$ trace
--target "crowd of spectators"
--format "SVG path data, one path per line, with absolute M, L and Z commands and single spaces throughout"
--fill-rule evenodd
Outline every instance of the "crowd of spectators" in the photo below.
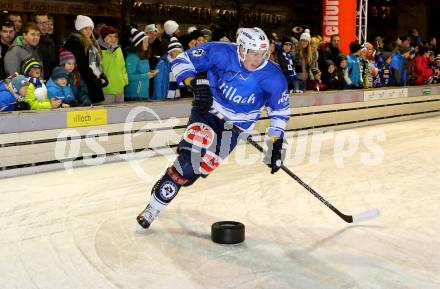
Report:
M 178 84 L 170 69 L 171 61 L 185 51 L 208 41 L 234 41 L 216 24 L 206 28 L 192 26 L 183 32 L 176 21 L 169 20 L 162 24 L 148 24 L 142 30 L 135 25 L 129 29 L 127 39 L 120 39 L 124 34 L 115 27 L 102 23 L 96 25 L 89 16 L 77 15 L 74 24 L 75 30 L 61 43 L 56 43 L 54 36 L 54 19 L 48 14 L 37 14 L 24 25 L 19 14 L 10 14 L 1 22 L 0 41 L 0 111 L 65 108 L 77 106 L 101 105 L 133 101 L 161 101 L 190 96 L 189 92 Z M 310 29 L 299 31 L 296 27 L 290 34 L 280 37 L 274 32 L 266 31 L 270 41 L 269 60 L 277 63 L 285 76 L 291 93 L 302 93 L 307 90 L 323 91 L 329 89 L 353 89 L 431 84 L 439 82 L 440 57 L 436 39 L 432 36 L 424 43 L 415 29 L 386 43 L 383 37 L 378 36 L 370 43 L 351 42 L 348 56 L 340 50 L 340 36 L 336 34 L 331 37 L 330 43 L 324 43 L 319 35 L 312 36 Z M 120 43 L 129 43 L 122 47 Z

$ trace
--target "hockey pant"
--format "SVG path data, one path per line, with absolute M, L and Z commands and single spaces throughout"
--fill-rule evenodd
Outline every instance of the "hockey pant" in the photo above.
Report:
M 177 148 L 178 157 L 152 189 L 153 196 L 156 202 L 164 206 L 168 204 L 175 197 L 182 186 L 188 186 L 194 183 L 200 177 L 206 177 L 230 154 L 237 144 L 239 137 L 239 133 L 232 131 L 231 125 L 226 123 L 210 113 L 200 114 L 194 107 L 191 112 L 190 118 L 182 139 Z

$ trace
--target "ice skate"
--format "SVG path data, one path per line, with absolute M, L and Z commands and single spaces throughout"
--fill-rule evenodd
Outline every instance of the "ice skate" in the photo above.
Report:
M 149 205 L 147 205 L 147 206 L 137 217 L 137 221 L 142 228 L 147 229 L 149 228 L 151 224 L 154 220 L 156 216 L 161 212 L 153 208 Z

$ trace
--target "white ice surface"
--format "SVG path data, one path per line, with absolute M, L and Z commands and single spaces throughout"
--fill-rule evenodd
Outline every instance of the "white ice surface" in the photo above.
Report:
M 375 166 L 366 166 L 361 161 L 362 154 L 368 151 L 363 143 L 354 155 L 345 159 L 343 168 L 338 168 L 333 153 L 333 141 L 324 141 L 319 162 L 304 161 L 295 165 L 286 164 L 306 182 L 344 213 L 354 214 L 376 207 L 381 210 L 381 217 L 358 225 L 348 225 L 304 189 L 282 172 L 271 176 L 265 165 L 238 166 L 233 156 L 210 176 L 182 190 L 165 212 L 155 221 L 148 232 L 138 232 L 134 217 L 144 208 L 153 180 L 145 182 L 128 162 L 76 169 L 71 173 L 60 171 L 0 180 L 0 289 L 35 288 L 103 289 L 124 288 L 131 289 L 220 288 L 315 289 L 330 288 L 353 289 L 440 289 L 440 117 L 355 129 L 355 133 L 362 137 L 371 130 L 384 131 L 387 141 L 379 143 L 385 153 L 383 162 Z M 210 225 L 219 220 L 237 220 L 246 225 L 246 241 L 238 245 L 218 245 L 210 241 Z M 159 175 L 169 162 L 165 157 L 156 157 L 138 163 L 143 170 Z M 246 146 L 247 153 L 255 153 L 251 146 Z

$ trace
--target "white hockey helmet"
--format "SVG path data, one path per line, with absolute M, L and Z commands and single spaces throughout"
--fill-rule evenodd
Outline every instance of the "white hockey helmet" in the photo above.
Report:
M 265 58 L 268 58 L 269 54 L 269 47 L 270 45 L 269 40 L 265 33 L 262 29 L 256 27 L 254 28 L 243 28 L 239 29 L 236 43 L 238 44 L 238 50 L 241 45 L 243 48 L 243 55 L 240 54 L 239 49 L 238 52 L 241 60 L 244 61 L 244 59 L 249 50 L 265 51 Z

